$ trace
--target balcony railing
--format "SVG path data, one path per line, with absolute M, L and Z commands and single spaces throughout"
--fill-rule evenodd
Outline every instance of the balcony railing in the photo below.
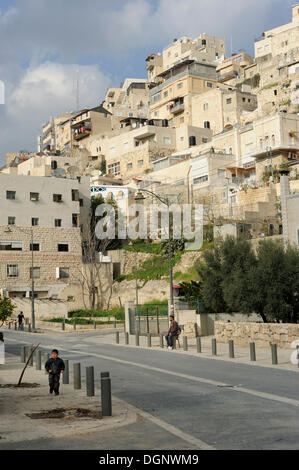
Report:
M 170 112 L 174 114 L 184 111 L 184 103 L 180 103 L 176 104 L 171 107 L 170 108 Z

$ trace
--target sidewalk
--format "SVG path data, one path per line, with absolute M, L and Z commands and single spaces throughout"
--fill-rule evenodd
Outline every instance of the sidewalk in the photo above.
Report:
M 81 390 L 74 390 L 70 375 L 70 385 L 61 384 L 60 396 L 49 395 L 48 377 L 43 370 L 36 370 L 35 365 L 27 368 L 22 382 L 40 384 L 35 388 L 16 388 L 12 387 L 4 388 L 4 384 L 16 384 L 24 366 L 17 357 L 7 355 L 5 364 L 0 366 L 0 438 L 2 444 L 28 440 L 79 435 L 95 431 L 106 431 L 136 422 L 136 413 L 128 406 L 113 397 L 113 417 L 101 417 L 101 406 L 100 391 L 96 388 L 94 397 L 87 397 L 84 382 Z M 64 409 L 63 418 L 52 418 L 32 419 L 26 415 L 55 409 Z M 88 410 L 87 412 L 96 412 L 96 417 L 79 417 L 74 414 L 78 408 Z
M 164 336 L 164 349 L 160 348 L 160 338 L 153 335 L 151 339 L 152 345 L 151 349 L 147 347 L 147 336 L 139 336 L 139 342 L 140 346 L 135 346 L 135 335 L 130 335 L 129 340 L 129 345 L 125 345 L 125 335 L 122 331 L 120 334 L 120 347 L 124 346 L 128 347 L 150 349 L 163 351 L 169 354 L 183 354 L 216 360 L 222 360 L 229 361 L 234 363 L 247 364 L 254 366 L 258 366 L 276 368 L 290 371 L 299 372 L 299 366 L 291 363 L 291 355 L 296 349 L 278 349 L 278 365 L 272 365 L 271 348 L 256 348 L 256 361 L 250 361 L 250 354 L 249 347 L 238 346 L 234 345 L 234 352 L 235 358 L 229 358 L 229 344 L 217 342 L 217 356 L 212 356 L 212 347 L 211 345 L 213 336 L 201 337 L 201 353 L 197 353 L 196 346 L 196 338 L 188 338 L 188 351 L 184 351 L 183 346 L 183 335 L 180 336 L 180 348 L 177 342 L 177 349 L 173 350 L 167 350 L 166 343 Z M 101 343 L 112 344 L 116 344 L 116 338 L 114 334 L 101 337 Z M 99 343 L 98 338 L 89 338 L 89 342 Z

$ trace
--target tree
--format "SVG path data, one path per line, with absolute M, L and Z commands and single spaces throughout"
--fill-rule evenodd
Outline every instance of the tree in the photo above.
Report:
M 197 266 L 197 270 L 202 280 L 202 294 L 204 303 L 206 307 L 207 311 L 218 313 L 222 312 L 226 312 L 228 308 L 224 300 L 222 286 L 221 257 L 219 246 L 216 245 L 213 249 L 205 250 L 203 254 L 204 263 Z
M 0 322 L 2 322 L 1 327 L 7 319 L 12 316 L 15 306 L 12 304 L 10 299 L 5 297 L 3 299 L 0 295 Z
M 254 287 L 253 303 L 252 308 L 261 315 L 264 321 L 279 321 L 293 323 L 297 323 L 299 312 L 299 251 L 294 247 L 289 246 L 285 249 L 283 244 L 272 240 L 267 240 L 259 243 L 257 250 L 257 264 L 250 277 L 250 282 Z

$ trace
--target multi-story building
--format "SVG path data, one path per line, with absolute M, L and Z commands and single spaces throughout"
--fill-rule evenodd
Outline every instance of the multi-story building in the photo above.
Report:
M 257 67 L 257 71 L 260 76 L 259 90 L 258 92 L 259 116 L 263 116 L 275 112 L 280 109 L 290 112 L 299 112 L 299 91 L 297 86 L 299 78 L 299 4 L 292 6 L 292 22 L 267 31 L 263 33 L 261 38 L 255 42 L 255 55 Z
M 191 59 L 187 59 L 160 74 L 159 77 L 163 80 L 162 83 L 154 87 L 150 91 L 150 119 L 160 119 L 168 121 L 169 126 L 174 127 L 178 127 L 182 125 L 192 125 L 192 96 L 203 93 L 217 87 L 216 73 L 216 65 L 205 63 L 198 63 Z
M 234 54 L 230 57 L 224 60 L 218 65 L 216 69 L 217 75 L 219 82 L 224 83 L 228 85 L 235 85 L 238 79 L 244 76 L 244 69 L 249 67 L 254 64 L 254 58 L 244 52 L 240 52 L 239 54 Z
M 220 85 L 213 89 L 204 93 L 192 96 L 191 101 L 191 108 L 192 124 L 195 126 L 209 128 L 213 131 L 213 134 L 219 134 L 225 129 L 230 129 L 237 124 L 241 124 L 241 117 L 246 118 L 246 116 L 257 108 L 257 100 L 256 95 L 247 92 L 243 92 L 236 88 Z
M 10 297 L 31 297 L 31 279 L 34 277 L 35 289 L 35 296 L 39 298 L 53 298 L 75 302 L 83 302 L 78 297 L 80 290 L 80 271 L 82 263 L 82 249 L 80 225 L 86 223 L 90 204 L 90 195 L 89 178 L 78 179 L 13 175 L 0 174 L 0 199 L 2 203 L 2 209 L 0 217 L 0 257 L 1 261 L 0 278 L 0 285 Z M 34 266 L 32 270 L 32 253 Z M 74 297 L 75 290 L 77 298 Z
M 89 150 L 91 143 L 95 136 L 100 134 L 105 135 L 112 131 L 111 113 L 101 105 L 90 109 L 85 109 L 80 111 L 77 115 L 73 117 L 72 122 L 72 137 L 73 141 L 72 148 L 79 149 L 85 149 Z
M 169 127 L 166 122 L 159 120 L 146 120 L 130 118 L 121 121 L 122 128 L 118 131 L 106 138 L 102 139 L 100 146 L 106 161 L 107 173 L 114 176 L 121 177 L 125 182 L 134 177 L 144 175 L 152 169 L 153 162 L 158 159 L 169 155 L 175 151 L 183 150 L 197 144 L 207 142 L 211 139 L 212 133 L 209 129 L 202 129 L 191 126 L 183 126 L 177 129 Z
M 299 248 L 299 193 L 292 194 L 290 189 L 289 172 L 288 170 L 284 170 L 281 172 L 280 183 L 280 196 L 281 204 L 282 220 L 284 240 L 285 244 L 290 244 Z
M 122 119 L 129 117 L 147 118 L 148 114 L 149 94 L 149 89 L 150 83 L 145 79 L 126 79 L 120 88 L 109 88 L 106 93 L 105 100 L 103 105 L 116 119 L 113 120 L 113 128 Z

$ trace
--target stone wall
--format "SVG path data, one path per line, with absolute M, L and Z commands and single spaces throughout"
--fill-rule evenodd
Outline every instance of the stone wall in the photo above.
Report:
M 294 341 L 299 339 L 299 324 L 267 323 L 254 323 L 244 322 L 240 323 L 234 322 L 216 321 L 214 325 L 215 331 L 215 336 L 217 341 L 226 343 L 231 339 L 233 339 L 235 344 L 247 346 L 250 342 L 254 341 L 258 347 L 268 347 L 271 342 L 276 343 L 278 347 L 287 349 L 291 348 L 291 343 Z

